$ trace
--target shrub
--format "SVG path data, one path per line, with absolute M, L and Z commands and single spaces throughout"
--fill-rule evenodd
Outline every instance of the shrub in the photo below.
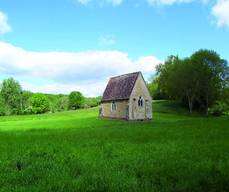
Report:
M 58 111 L 66 111 L 68 108 L 68 96 L 62 96 L 58 101 L 57 107 L 58 105 Z
M 209 109 L 209 114 L 216 116 L 220 116 L 224 114 L 227 114 L 229 111 L 229 107 L 225 102 L 221 101 L 217 101 L 214 106 Z
M 84 103 L 84 108 L 95 107 L 99 105 L 101 101 L 101 97 L 87 97 L 89 98 L 85 98 Z
M 34 94 L 31 99 L 32 108 L 32 112 L 36 114 L 40 114 L 43 113 L 48 112 L 50 108 L 50 104 L 48 99 L 44 94 L 38 93 L 36 94 Z
M 30 107 L 25 108 L 22 113 L 22 114 L 27 115 L 34 113 L 33 112 L 32 106 L 28 106 Z
M 74 92 L 71 92 L 68 98 L 69 99 L 68 104 L 69 109 L 71 110 L 75 110 L 83 107 L 84 102 L 84 98 L 82 94 L 81 93 L 77 91 L 72 91 Z

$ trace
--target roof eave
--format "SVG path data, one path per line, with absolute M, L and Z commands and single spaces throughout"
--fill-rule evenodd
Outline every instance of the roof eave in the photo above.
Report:
M 106 100 L 102 100 L 101 103 L 107 103 L 115 101 L 122 101 L 129 100 L 129 98 L 126 98 L 122 99 L 112 99 Z

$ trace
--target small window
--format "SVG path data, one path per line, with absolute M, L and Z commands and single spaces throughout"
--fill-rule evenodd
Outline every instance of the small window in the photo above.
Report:
M 138 101 L 138 105 L 139 107 L 143 107 L 144 101 L 142 97 L 143 96 L 140 96 Z
M 111 111 L 116 111 L 117 109 L 116 103 L 113 101 L 111 104 Z

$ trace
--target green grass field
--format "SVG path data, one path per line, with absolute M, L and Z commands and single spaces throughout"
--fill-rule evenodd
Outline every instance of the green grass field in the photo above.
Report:
M 88 109 L 71 112 L 30 116 L 0 117 L 0 191 L 55 191 L 63 191 L 67 192 L 74 191 L 173 191 L 229 191 L 229 117 L 210 117 L 190 116 L 181 108 L 164 101 L 154 103 L 154 120 L 145 122 L 129 122 L 118 120 L 98 119 L 98 108 Z

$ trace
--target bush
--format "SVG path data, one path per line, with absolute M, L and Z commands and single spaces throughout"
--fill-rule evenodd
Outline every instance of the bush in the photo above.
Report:
M 24 115 L 34 114 L 33 113 L 33 111 L 32 106 L 28 106 L 30 107 L 25 108 L 22 113 Z
M 209 114 L 213 115 L 214 116 L 220 116 L 224 114 L 228 114 L 229 110 L 229 107 L 225 102 L 221 101 L 217 101 L 214 106 L 209 109 Z
M 151 95 L 154 100 L 164 100 L 168 99 L 168 97 L 164 92 L 159 89 L 157 81 L 156 80 L 158 79 L 153 79 L 155 80 L 151 80 L 153 81 L 147 84 L 148 88 L 149 91 Z
M 63 96 L 58 100 L 58 104 L 56 105 L 58 105 L 57 109 L 59 110 L 57 111 L 66 111 L 68 108 L 68 96 Z
M 71 92 L 68 98 L 68 108 L 71 110 L 75 110 L 83 107 L 84 102 L 84 98 L 82 94 L 81 93 L 77 91 L 72 91 L 74 92 Z
M 101 97 L 87 97 L 89 98 L 85 98 L 84 101 L 84 108 L 95 107 L 99 105 L 101 101 Z
M 50 108 L 50 104 L 48 99 L 44 94 L 38 93 L 36 94 L 34 94 L 31 99 L 32 108 L 32 112 L 36 114 L 40 114 L 43 113 L 48 112 Z
M 31 99 L 33 95 L 33 93 L 29 91 L 23 91 L 22 94 L 22 100 L 21 98 L 22 106 L 22 114 L 32 114 Z

